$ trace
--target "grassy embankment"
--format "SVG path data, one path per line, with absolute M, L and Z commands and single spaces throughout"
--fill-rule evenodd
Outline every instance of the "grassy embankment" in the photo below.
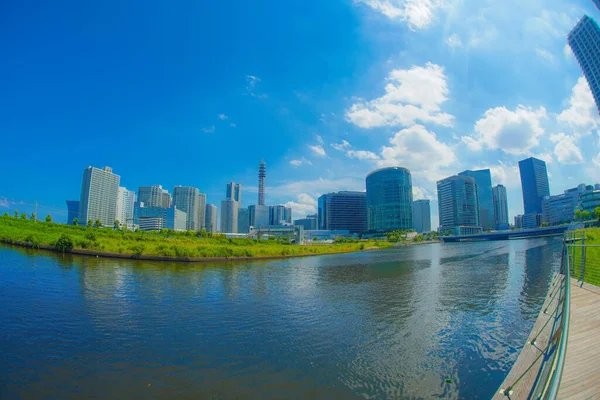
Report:
M 575 278 L 579 279 L 581 275 L 582 258 L 584 257 L 584 266 L 583 281 L 598 286 L 600 286 L 600 228 L 585 228 L 587 229 L 578 230 L 574 232 L 573 236 L 577 238 L 584 237 L 584 241 L 585 245 L 597 245 L 599 247 L 589 246 L 585 247 L 585 254 L 582 250 L 582 247 L 578 246 L 574 246 L 568 250 L 572 256 L 573 270 Z M 581 241 L 577 241 L 576 244 L 581 244 Z
M 9 216 L 0 216 L 0 241 L 6 243 L 23 244 L 35 247 L 49 246 L 58 251 L 69 252 L 74 249 L 81 249 L 122 254 L 136 256 L 148 255 L 181 258 L 225 258 L 248 257 L 268 257 L 353 252 L 365 249 L 390 247 L 392 243 L 383 241 L 353 242 L 303 246 L 278 242 L 273 240 L 229 239 L 222 237 L 200 237 L 200 234 L 192 231 L 184 232 L 136 232 L 79 226 L 75 226 L 20 219 Z

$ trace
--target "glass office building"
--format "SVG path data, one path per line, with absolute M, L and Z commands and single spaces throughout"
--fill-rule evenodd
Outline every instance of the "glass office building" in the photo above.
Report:
M 342 191 L 341 192 L 324 194 L 318 198 L 318 230 L 347 230 L 351 233 L 364 233 L 367 229 L 367 217 L 366 192 Z
M 595 21 L 585 14 L 568 35 L 568 42 L 581 68 L 591 90 L 599 113 L 600 113 L 600 29 Z M 595 1 L 598 6 L 597 0 Z
M 531 157 L 527 159 L 519 161 L 519 166 L 522 188 L 524 209 L 523 228 L 533 228 L 538 227 L 541 222 L 541 216 L 543 212 L 542 203 L 545 196 L 550 196 L 549 187 L 548 176 L 545 162 L 536 158 Z M 535 214 L 540 216 L 528 216 Z
M 493 200 L 491 173 L 489 169 L 485 169 L 481 170 L 467 170 L 459 173 L 458 176 L 466 176 L 474 178 L 477 186 L 477 192 L 479 208 L 479 216 L 480 224 L 483 229 L 493 229 L 495 226 L 494 205 Z
M 414 229 L 417 233 L 430 232 L 431 230 L 431 223 L 430 200 L 417 200 L 413 202 L 413 213 Z
M 505 230 L 509 229 L 509 221 L 507 199 L 507 193 L 506 188 L 500 184 L 493 187 L 493 199 L 494 209 L 495 225 L 495 229 L 501 230 Z
M 390 167 L 373 171 L 367 175 L 366 180 L 367 222 L 368 231 L 381 232 L 413 228 L 413 199 L 411 174 L 408 169 L 400 167 Z
M 477 192 L 477 186 L 474 178 L 465 176 L 451 176 L 451 177 L 438 181 L 437 186 L 439 209 L 439 216 L 440 232 L 453 231 L 457 233 L 461 233 L 461 227 L 471 227 L 480 228 L 478 199 Z

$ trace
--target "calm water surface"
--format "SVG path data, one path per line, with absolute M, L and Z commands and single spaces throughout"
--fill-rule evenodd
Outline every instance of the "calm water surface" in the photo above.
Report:
M 558 270 L 562 240 L 555 238 L 513 241 L 425 245 L 374 252 L 269 261 L 202 265 L 121 261 L 56 255 L 0 246 L 0 398 L 5 399 L 127 398 L 131 399 L 268 398 L 490 398 L 503 380 L 527 338 L 543 302 L 553 272 Z

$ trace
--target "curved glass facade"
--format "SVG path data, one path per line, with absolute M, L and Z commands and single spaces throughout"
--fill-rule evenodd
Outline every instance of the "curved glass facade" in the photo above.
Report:
M 408 169 L 400 167 L 391 167 L 377 170 L 370 173 L 366 179 L 367 205 L 367 218 L 368 230 L 382 232 L 403 229 L 413 229 L 413 216 L 412 205 L 413 201 L 411 172 Z

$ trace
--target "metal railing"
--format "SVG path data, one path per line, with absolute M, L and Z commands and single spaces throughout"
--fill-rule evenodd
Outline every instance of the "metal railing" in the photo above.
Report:
M 571 276 L 583 285 L 583 283 L 587 283 L 600 286 L 600 244 L 593 243 L 594 236 L 586 236 L 586 232 L 578 232 L 567 235 L 566 240 L 572 262 Z
M 521 380 L 529 374 L 536 374 L 532 387 L 527 396 L 528 399 L 556 399 L 565 363 L 569 326 L 570 290 L 570 276 L 572 272 L 572 256 L 569 252 L 571 239 L 565 238 L 562 250 L 560 273 L 556 275 L 549 292 L 549 300 L 545 306 L 543 313 L 550 316 L 543 325 L 528 343 L 540 352 L 522 374 L 518 376 L 508 388 L 501 390 L 507 398 L 511 398 L 516 386 L 524 381 Z M 551 329 L 546 337 L 547 328 Z M 522 387 L 519 392 L 525 392 Z

